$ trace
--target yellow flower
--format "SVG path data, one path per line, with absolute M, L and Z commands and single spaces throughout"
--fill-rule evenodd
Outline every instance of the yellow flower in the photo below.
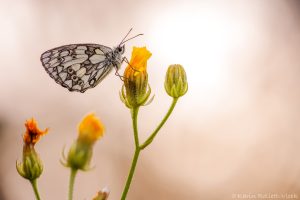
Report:
M 130 79 L 130 78 L 133 79 L 132 75 L 133 76 L 137 76 L 140 72 L 146 72 L 147 66 L 147 61 L 151 56 L 152 54 L 144 47 L 138 48 L 140 47 L 133 47 L 132 55 L 129 64 L 125 70 L 124 75 L 125 78 Z M 126 79 L 125 80 L 126 82 Z
M 148 84 L 147 63 L 148 59 L 153 55 L 144 47 L 138 48 L 140 47 L 133 47 L 132 56 L 128 66 L 127 67 L 124 72 L 124 84 L 120 96 L 121 100 L 125 103 L 125 105 L 129 108 L 137 107 L 145 104 L 151 92 L 151 88 Z
M 78 141 L 79 140 L 83 142 L 94 143 L 94 142 L 102 137 L 104 133 L 104 126 L 98 118 L 93 113 L 86 116 L 79 125 L 78 131 L 79 131 Z
M 23 136 L 23 140 L 26 145 L 34 145 L 39 141 L 40 137 L 48 133 L 48 129 L 46 129 L 43 131 L 42 131 L 37 127 L 37 123 L 34 118 L 31 119 L 26 121 L 25 126 L 26 127 L 26 131 Z
M 104 130 L 104 126 L 101 122 L 95 115 L 96 114 L 89 114 L 83 119 L 79 125 L 78 131 L 79 133 L 77 140 L 73 143 L 69 151 L 68 155 L 66 159 L 66 163 L 63 163 L 64 165 L 73 169 L 76 170 L 80 169 L 81 170 L 88 170 L 89 168 L 93 152 L 93 146 L 95 142 L 103 136 Z

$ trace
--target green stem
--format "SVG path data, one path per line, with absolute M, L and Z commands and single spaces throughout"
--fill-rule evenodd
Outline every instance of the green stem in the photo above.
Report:
M 70 174 L 69 185 L 69 189 L 68 200 L 72 200 L 73 198 L 73 194 L 75 179 L 77 173 L 77 169 L 73 169 L 71 168 Z
M 37 179 L 33 179 L 35 180 L 30 181 L 31 184 L 35 194 L 35 196 L 37 200 L 40 200 L 40 197 L 37 186 Z
M 168 111 L 161 122 L 160 123 L 157 127 L 149 137 L 139 148 L 142 150 L 148 146 L 148 145 L 152 143 L 153 140 L 161 128 L 165 123 L 174 109 L 175 106 L 178 100 L 178 98 L 173 98 L 173 101 Z
M 121 200 L 125 200 L 129 190 L 132 179 L 134 174 L 138 159 L 141 150 L 139 147 L 139 141 L 138 134 L 137 121 L 138 109 L 140 108 L 133 108 L 131 111 L 132 122 L 134 134 L 135 146 L 135 151 L 134 156 L 132 161 L 131 166 L 127 180 L 122 194 Z
M 136 166 L 140 151 L 140 149 L 136 149 L 134 155 L 131 166 L 129 174 L 127 179 L 126 184 L 123 191 L 122 195 L 121 200 L 125 200 L 129 190 L 130 186 L 134 173 Z
M 135 146 L 137 150 L 139 147 L 138 129 L 137 124 L 137 119 L 139 108 L 138 106 L 137 108 L 133 108 L 131 111 L 132 123 L 134 134 Z
M 173 101 L 168 111 L 163 119 L 157 127 L 146 141 L 140 147 L 139 142 L 138 134 L 137 121 L 137 117 L 139 108 L 133 108 L 131 111 L 132 122 L 134 134 L 135 146 L 135 151 L 128 177 L 122 194 L 121 200 L 125 200 L 129 190 L 130 186 L 135 170 L 139 156 L 140 152 L 150 144 L 152 144 L 151 143 L 157 134 L 158 132 L 165 123 L 174 109 L 175 106 L 178 100 L 178 98 L 173 98 Z

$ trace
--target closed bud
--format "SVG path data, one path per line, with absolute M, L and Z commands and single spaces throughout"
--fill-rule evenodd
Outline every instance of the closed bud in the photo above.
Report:
M 188 85 L 187 80 L 186 73 L 184 69 L 181 65 L 177 64 L 173 64 L 175 65 L 170 65 L 167 71 L 165 79 L 165 84 L 164 82 L 165 89 L 169 96 L 173 97 L 174 98 L 178 98 L 184 95 L 188 90 Z

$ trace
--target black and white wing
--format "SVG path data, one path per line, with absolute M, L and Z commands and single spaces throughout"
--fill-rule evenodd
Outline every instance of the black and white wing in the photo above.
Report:
M 45 52 L 41 55 L 41 61 L 46 71 L 57 83 L 71 91 L 85 92 L 88 89 L 94 87 L 106 77 L 112 69 L 113 67 L 106 57 L 107 53 L 111 52 L 113 50 L 110 48 L 102 45 L 94 44 L 71 44 L 52 49 Z

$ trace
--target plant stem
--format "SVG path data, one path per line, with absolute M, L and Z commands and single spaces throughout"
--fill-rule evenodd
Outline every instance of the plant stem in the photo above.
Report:
M 161 128 L 165 123 L 174 109 L 175 106 L 178 100 L 178 98 L 173 98 L 172 104 L 171 105 L 168 111 L 161 122 L 160 123 L 157 127 L 149 137 L 140 147 L 141 151 L 142 150 L 148 146 L 148 145 L 152 143 L 153 140 Z
M 137 121 L 138 109 L 140 108 L 133 108 L 131 111 L 132 122 L 134 134 L 135 146 L 135 151 L 128 177 L 122 195 L 121 200 L 125 200 L 130 187 L 131 182 L 134 174 L 138 159 L 141 150 L 139 147 L 139 141 L 138 134 Z
M 137 124 L 137 119 L 139 108 L 138 106 L 137 108 L 133 108 L 131 111 L 132 123 L 134 134 L 135 146 L 137 150 L 139 147 L 138 129 Z
M 122 195 L 121 200 L 125 200 L 130 187 L 131 182 L 133 177 L 136 166 L 140 151 L 140 149 L 136 149 L 134 155 L 131 166 L 129 174 L 127 179 L 126 184 L 123 191 Z
M 72 200 L 73 198 L 73 194 L 75 179 L 77 171 L 77 169 L 73 169 L 71 168 L 70 174 L 69 185 L 69 189 L 68 200 Z
M 134 133 L 135 147 L 135 151 L 128 177 L 122 195 L 121 200 L 125 200 L 130 187 L 130 186 L 135 170 L 139 156 L 140 152 L 150 144 L 153 140 L 161 128 L 165 123 L 174 109 L 175 106 L 178 100 L 178 98 L 173 98 L 173 101 L 168 111 L 163 119 L 157 127 L 146 141 L 140 146 L 139 143 L 138 133 L 137 122 L 137 117 L 139 108 L 135 108 L 131 109 L 132 124 Z
M 37 186 L 37 179 L 35 179 L 31 181 L 30 182 L 34 191 L 35 196 L 37 200 L 40 200 L 40 197 Z

